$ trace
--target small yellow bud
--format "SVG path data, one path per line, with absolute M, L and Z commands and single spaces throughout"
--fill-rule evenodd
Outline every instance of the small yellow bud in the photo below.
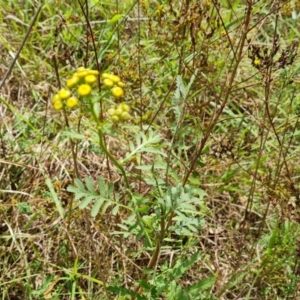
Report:
M 111 75 L 107 73 L 103 73 L 102 76 L 103 79 L 109 78 L 110 76 Z
M 63 108 L 63 104 L 61 100 L 58 100 L 54 102 L 53 105 L 54 109 L 57 110 L 61 110 Z
M 97 70 L 88 70 L 88 75 L 92 75 L 97 76 L 99 75 L 99 71 Z
M 111 116 L 113 116 L 115 113 L 115 109 L 113 108 L 111 108 L 107 110 L 107 113 Z
M 57 101 L 61 101 L 61 99 L 58 94 L 55 94 L 52 98 L 52 103 L 55 103 Z
M 129 113 L 125 111 L 126 112 L 124 112 L 121 114 L 121 118 L 126 121 L 130 119 L 131 117 Z
M 67 81 L 66 85 L 67 85 L 68 88 L 72 88 L 73 87 L 78 83 L 79 79 L 79 78 L 78 76 L 74 76 L 68 80 Z
M 92 88 L 87 84 L 83 84 L 79 86 L 77 91 L 80 96 L 86 96 L 90 94 L 92 90 Z
M 88 75 L 88 70 L 84 70 L 79 72 L 77 70 L 76 75 L 76 76 L 80 78 L 83 78 Z
M 122 111 L 126 112 L 130 112 L 130 106 L 129 105 L 125 103 L 122 103 L 118 105 L 118 109 L 119 107 Z
M 87 70 L 83 67 L 79 67 L 77 70 L 77 72 L 81 72 Z
M 117 83 L 121 81 L 120 77 L 116 75 L 111 75 L 110 74 L 109 79 L 115 83 Z
M 124 86 L 125 88 L 125 83 L 121 81 L 120 81 L 116 84 L 119 86 L 123 88 Z
M 253 62 L 255 66 L 259 66 L 261 63 L 260 59 L 256 58 L 256 60 L 255 58 Z
M 114 115 L 117 115 L 118 116 L 122 114 L 124 112 L 120 109 L 119 108 L 115 109 Z
M 112 87 L 114 85 L 113 81 L 107 78 L 106 77 L 103 81 L 103 84 L 108 87 Z
M 58 97 L 59 95 L 60 99 L 66 99 L 70 97 L 71 96 L 71 92 L 69 90 L 62 88 L 64 89 L 61 89 L 58 93 Z
M 84 77 L 85 82 L 89 84 L 91 84 L 95 82 L 96 82 L 97 78 L 95 75 L 88 75 Z
M 120 87 L 114 86 L 116 87 L 113 87 L 111 91 L 112 91 L 112 95 L 116 98 L 119 98 L 123 96 L 124 94 L 124 92 L 122 88 Z
M 77 98 L 73 97 L 69 97 L 71 98 L 68 98 L 66 102 L 66 106 L 70 108 L 73 108 L 77 106 L 79 102 Z
M 118 116 L 114 115 L 111 117 L 111 120 L 115 123 L 119 122 L 119 120 L 120 120 Z

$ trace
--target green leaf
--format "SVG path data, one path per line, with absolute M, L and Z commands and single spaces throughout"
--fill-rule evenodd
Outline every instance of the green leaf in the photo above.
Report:
M 85 140 L 86 138 L 84 134 L 81 134 L 77 132 L 69 130 L 65 130 L 64 132 L 63 130 L 62 136 L 65 137 L 73 138 L 74 139 Z
M 215 276 L 210 278 L 208 278 L 196 283 L 191 286 L 187 288 L 188 292 L 192 295 L 191 296 L 195 297 L 200 294 L 199 293 L 209 289 L 213 286 L 216 280 Z
M 94 194 L 96 194 L 96 192 L 94 188 L 93 182 L 92 182 L 91 178 L 87 177 L 85 177 L 85 181 L 88 191 Z
M 118 14 L 114 15 L 108 22 L 107 25 L 110 26 L 111 26 L 117 22 L 122 18 L 123 18 L 124 15 L 122 14 Z
M 63 218 L 64 218 L 65 213 L 60 201 L 55 191 L 52 183 L 49 177 L 48 179 L 47 177 L 46 181 L 46 185 L 47 185 L 50 192 L 51 197 L 54 202 L 59 213 L 62 219 Z
M 91 214 L 92 217 L 96 217 L 99 211 L 101 206 L 103 203 L 104 199 L 102 198 L 103 199 L 99 198 L 101 199 L 98 198 L 95 203 L 92 209 Z
M 187 270 L 199 259 L 200 255 L 200 251 L 199 251 L 195 253 L 191 256 L 191 257 L 187 259 L 183 257 L 177 260 L 173 270 L 173 274 L 174 278 L 179 278 L 186 273 Z
M 83 209 L 87 207 L 93 199 L 93 197 L 87 197 L 80 203 L 79 208 L 82 209 Z
M 105 184 L 105 180 L 101 175 L 98 179 L 98 188 L 101 196 L 105 196 L 106 187 Z

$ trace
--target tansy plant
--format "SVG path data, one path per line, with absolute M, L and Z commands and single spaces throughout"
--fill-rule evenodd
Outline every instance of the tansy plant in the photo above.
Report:
M 65 108 L 73 109 L 78 107 L 80 103 L 79 99 L 83 99 L 87 98 L 91 105 L 91 101 L 90 95 L 93 91 L 93 88 L 97 82 L 97 76 L 99 76 L 99 72 L 97 70 L 93 70 L 81 67 L 74 73 L 72 77 L 67 80 L 66 84 L 66 88 L 63 88 L 56 93 L 52 98 L 52 102 L 54 110 L 61 110 Z M 123 89 L 125 85 L 121 80 L 119 76 L 107 73 L 103 73 L 102 76 L 103 81 L 102 82 L 105 87 L 111 89 L 111 95 L 116 99 L 124 97 L 124 91 Z M 121 121 L 126 121 L 131 118 L 130 111 L 130 105 L 123 103 L 119 103 L 116 107 L 112 107 L 108 108 L 107 112 L 112 122 L 117 123 Z M 73 95 L 76 93 L 77 97 Z
M 130 106 L 123 102 L 119 103 L 112 107 L 107 106 L 108 101 L 103 101 L 107 93 L 101 93 L 99 98 L 99 91 L 94 90 L 97 85 L 99 73 L 98 70 L 92 70 L 87 68 L 81 67 L 66 81 L 66 86 L 58 91 L 52 98 L 52 102 L 54 110 L 62 110 L 75 109 L 83 105 L 91 112 L 94 122 L 98 125 L 96 126 L 99 138 L 99 145 L 113 163 L 121 172 L 124 177 L 127 187 L 128 184 L 125 172 L 122 166 L 107 149 L 104 141 L 103 124 L 99 118 L 99 102 L 102 101 L 102 105 L 106 111 L 107 120 L 116 123 L 127 121 L 131 119 L 130 110 Z M 125 85 L 117 75 L 106 73 L 102 73 L 102 83 L 106 90 L 110 90 L 111 95 L 115 101 L 124 97 L 124 91 L 123 89 Z

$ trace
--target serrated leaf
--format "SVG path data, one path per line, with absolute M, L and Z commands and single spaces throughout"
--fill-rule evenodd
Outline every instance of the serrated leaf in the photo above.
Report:
M 169 156 L 168 155 L 160 150 L 153 148 L 144 148 L 144 149 L 143 151 L 148 153 L 159 154 L 165 157 Z
M 208 278 L 196 283 L 191 286 L 187 288 L 188 292 L 193 296 L 198 296 L 199 294 L 199 293 L 211 288 L 214 284 L 216 280 L 215 276 L 210 278 Z
M 99 198 L 95 201 L 95 202 L 93 207 L 91 211 L 91 215 L 92 217 L 96 217 L 99 211 L 101 206 L 103 203 L 103 199 Z
M 112 215 L 115 215 L 113 216 L 117 215 L 119 209 L 119 205 L 115 205 L 115 206 L 112 211 Z
M 67 187 L 67 191 L 69 192 L 73 192 L 74 193 L 78 191 L 78 188 L 74 186 L 70 185 Z
M 113 183 L 109 183 L 108 186 L 107 192 L 108 198 L 113 198 L 114 184 Z
M 93 194 L 96 194 L 96 192 L 94 188 L 94 185 L 90 177 L 85 177 L 85 180 L 86 186 L 89 192 Z
M 102 197 L 103 196 L 104 198 L 106 191 L 105 180 L 101 175 L 98 179 L 98 189 Z
M 75 193 L 75 198 L 74 196 L 75 200 L 75 201 L 80 200 L 82 198 L 86 197 L 86 193 L 79 192 L 78 189 Z
M 105 213 L 107 209 L 111 204 L 112 206 L 112 203 L 107 201 L 103 206 L 102 211 L 102 213 Z
M 90 203 L 93 199 L 93 197 L 87 197 L 82 201 L 81 202 L 79 205 L 79 208 L 82 209 L 86 208 Z
M 77 178 L 74 179 L 74 183 L 78 188 L 79 190 L 84 191 L 85 191 L 85 188 L 82 182 Z

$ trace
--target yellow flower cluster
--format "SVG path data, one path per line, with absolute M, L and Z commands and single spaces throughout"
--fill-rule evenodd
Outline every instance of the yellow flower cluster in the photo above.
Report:
M 98 70 L 92 70 L 82 67 L 77 69 L 77 70 L 70 79 L 67 80 L 66 85 L 68 89 L 62 88 L 58 93 L 53 96 L 52 101 L 54 109 L 61 110 L 65 106 L 69 108 L 74 108 L 79 105 L 79 100 L 75 97 L 74 97 L 69 89 L 73 89 L 73 88 L 77 87 L 77 91 L 78 95 L 83 96 L 81 97 L 87 96 L 91 93 L 92 89 L 92 84 L 96 82 L 99 74 Z
M 124 103 L 120 103 L 119 105 L 114 108 L 109 108 L 107 111 L 108 115 L 112 118 L 111 119 L 114 123 L 118 123 L 120 121 L 126 121 L 130 119 L 131 117 L 130 113 L 129 115 L 130 110 L 130 106 L 128 104 Z
M 125 85 L 121 80 L 119 76 L 107 73 L 103 73 L 102 75 L 103 83 L 104 86 L 111 88 L 112 95 L 116 98 L 121 98 L 124 94 L 123 88 Z

